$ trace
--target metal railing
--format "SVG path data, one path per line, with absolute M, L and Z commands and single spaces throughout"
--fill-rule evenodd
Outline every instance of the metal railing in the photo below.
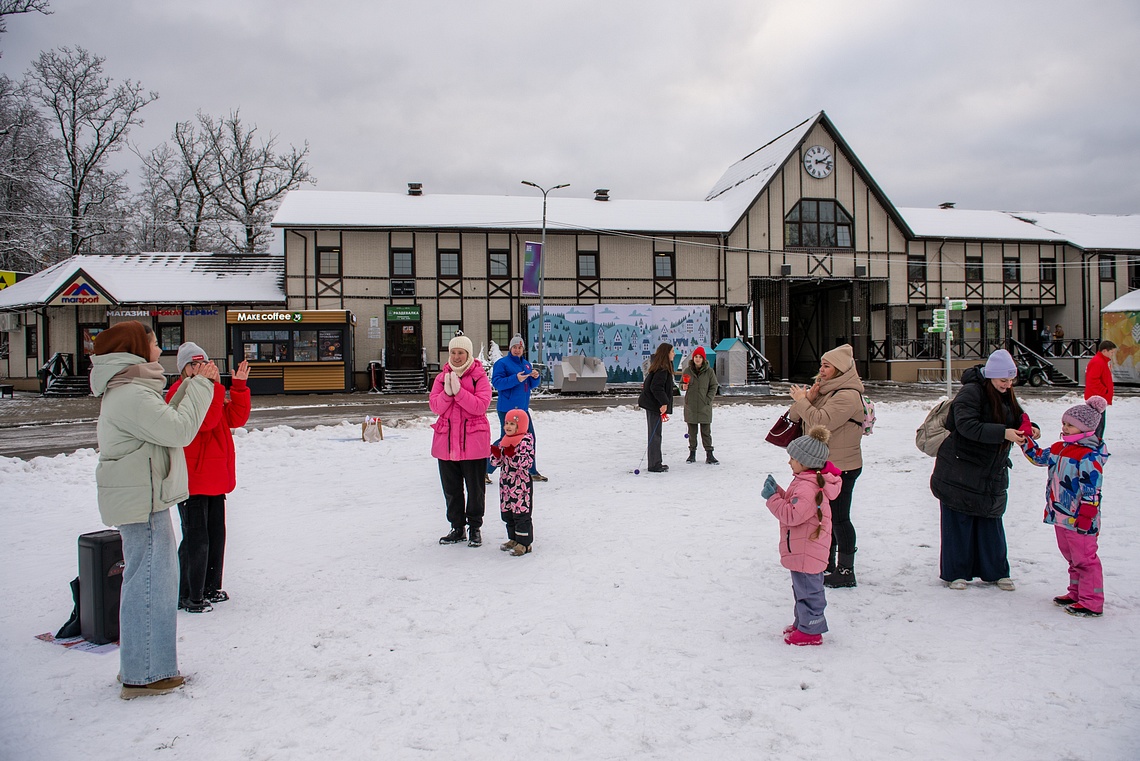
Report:
M 58 379 L 74 375 L 73 364 L 73 354 L 57 352 L 39 369 L 40 391 L 42 393 L 52 386 Z

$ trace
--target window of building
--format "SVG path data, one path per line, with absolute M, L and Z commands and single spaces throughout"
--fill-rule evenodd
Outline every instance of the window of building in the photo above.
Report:
M 392 277 L 414 277 L 414 263 L 412 250 L 408 249 L 393 249 L 391 253 L 391 260 L 390 264 Z
M 672 253 L 656 253 L 654 256 L 654 277 L 658 280 L 669 280 L 674 279 L 674 261 Z
M 440 277 L 460 277 L 460 252 L 453 250 L 441 250 L 438 254 L 438 271 Z
M 1057 267 L 1055 259 L 1040 259 L 1039 276 L 1040 282 L 1045 283 L 1056 283 L 1057 277 Z
M 7 360 L 9 357 L 9 333 L 6 331 L 0 331 L 0 360 Z
M 1116 278 L 1116 261 L 1114 256 L 1101 254 L 1098 258 L 1099 279 L 1102 281 L 1114 281 Z
M 1010 283 L 1021 283 L 1021 275 L 1020 260 L 1015 258 L 1003 258 L 1002 270 L 1003 276 L 1003 282 Z
M 489 331 L 490 339 L 497 344 L 504 353 L 508 351 L 511 337 L 512 337 L 510 321 L 491 321 Z
M 597 252 L 578 252 L 578 278 L 594 278 L 598 277 L 598 256 Z
M 927 277 L 927 264 L 925 255 L 921 254 L 908 254 L 907 261 L 907 270 L 908 280 L 912 282 L 921 281 L 926 281 Z
M 25 353 L 28 358 L 38 358 L 38 325 L 27 325 L 24 330 L 25 334 Z
M 785 245 L 791 247 L 853 248 L 853 219 L 837 201 L 805 199 L 797 203 L 785 218 Z
M 164 353 L 171 352 L 177 352 L 178 348 L 183 342 L 183 326 L 180 324 L 164 324 L 159 326 L 158 333 L 158 338 L 160 347 Z
M 339 248 L 317 248 L 317 263 L 319 276 L 328 276 L 339 277 L 341 274 L 341 252 Z
M 488 253 L 488 272 L 491 277 L 510 277 L 509 256 L 509 252 L 505 250 L 490 250 Z
M 461 331 L 461 322 L 439 322 L 440 346 L 440 351 L 448 351 L 448 345 L 450 341 L 455 335 Z
M 983 282 L 984 278 L 984 273 L 983 258 L 980 256 L 966 256 L 965 261 L 965 277 L 967 282 Z

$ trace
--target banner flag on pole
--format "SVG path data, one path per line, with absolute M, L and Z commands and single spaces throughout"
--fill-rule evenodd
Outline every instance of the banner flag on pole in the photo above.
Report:
M 527 241 L 524 246 L 524 262 L 522 284 L 522 295 L 535 296 L 539 295 L 539 283 L 542 258 L 542 243 Z

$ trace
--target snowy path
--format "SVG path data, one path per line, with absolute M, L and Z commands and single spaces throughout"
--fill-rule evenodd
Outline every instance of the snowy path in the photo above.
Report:
M 645 444 L 644 417 L 630 406 L 603 411 L 539 413 L 539 465 L 552 481 L 536 485 L 536 552 L 520 559 L 496 551 L 503 533 L 494 486 L 489 488 L 484 547 L 438 546 L 446 525 L 427 421 L 387 430 L 383 443 L 362 444 L 356 424 L 302 431 L 280 428 L 238 433 L 239 487 L 230 500 L 226 587 L 234 598 L 205 616 L 180 615 L 180 662 L 193 683 L 170 697 L 126 702 L 116 699 L 117 655 L 78 653 L 36 641 L 32 635 L 58 628 L 67 617 L 77 534 L 101 528 L 94 504 L 94 451 L 28 461 L 0 458 L 0 529 L 8 544 L 0 559 L 0 743 L 12 759 L 574 758 L 963 759 L 1125 761 L 1140 749 L 1140 666 L 1135 655 L 1140 599 L 1130 581 L 1140 574 L 1136 544 L 1140 400 L 1127 399 L 1112 408 L 1101 553 L 1106 571 L 1107 613 L 1100 621 L 1075 620 L 1049 603 L 1067 578 L 1051 529 L 1040 524 L 1044 472 L 1016 460 L 1007 523 L 1016 593 L 984 585 L 953 593 L 937 582 L 938 512 L 926 485 L 933 462 L 913 448 L 913 432 L 931 403 L 880 403 L 876 433 L 865 441 L 866 466 L 855 492 L 859 588 L 829 591 L 829 633 L 822 648 L 789 648 L 779 635 L 793 608 L 787 572 L 778 565 L 777 524 L 760 502 L 758 489 L 768 471 L 787 483 L 786 455 L 762 441 L 774 409 L 742 405 L 718 406 L 714 428 L 720 466 L 685 465 L 680 413 L 664 433 L 668 474 L 631 475 Z M 1047 432 L 1054 430 L 1070 400 L 1031 403 L 1028 410 Z

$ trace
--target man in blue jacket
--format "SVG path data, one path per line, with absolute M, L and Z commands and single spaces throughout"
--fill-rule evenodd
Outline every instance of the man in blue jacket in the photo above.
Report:
M 514 409 L 520 409 L 527 412 L 530 419 L 529 432 L 536 437 L 533 417 L 529 411 L 530 392 L 541 384 L 540 374 L 524 356 L 526 344 L 520 335 L 515 335 L 510 342 L 509 352 L 494 364 L 492 372 L 492 386 L 498 391 L 496 407 L 500 422 L 500 438 L 502 437 L 506 413 Z M 547 481 L 548 479 L 537 471 L 536 465 L 531 464 L 531 481 Z M 488 473 L 493 472 L 494 468 L 488 465 Z

